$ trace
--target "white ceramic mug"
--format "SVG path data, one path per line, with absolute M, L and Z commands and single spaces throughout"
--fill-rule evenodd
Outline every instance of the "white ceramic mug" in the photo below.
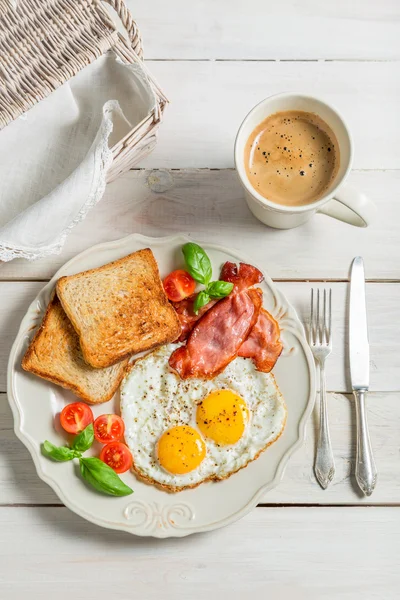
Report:
M 285 93 L 272 96 L 262 101 L 251 110 L 245 118 L 240 127 L 236 137 L 234 153 L 236 170 L 244 188 L 248 205 L 253 214 L 262 222 L 274 228 L 285 229 L 296 227 L 306 222 L 311 216 L 317 212 L 325 214 L 355 226 L 364 227 L 369 225 L 376 209 L 374 204 L 363 193 L 344 183 L 352 167 L 353 151 L 353 144 L 349 130 L 339 113 L 326 103 L 314 97 L 293 93 Z M 246 143 L 253 130 L 268 116 L 277 112 L 289 110 L 297 110 L 309 112 L 316 114 L 328 124 L 335 134 L 339 145 L 340 166 L 337 174 L 324 196 L 315 202 L 299 206 L 285 206 L 275 203 L 258 193 L 247 178 L 244 160 L 244 152 Z

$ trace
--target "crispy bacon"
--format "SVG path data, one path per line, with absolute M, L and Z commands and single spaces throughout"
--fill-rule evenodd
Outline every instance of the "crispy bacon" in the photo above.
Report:
M 272 370 L 282 351 L 283 346 L 280 340 L 280 331 L 278 323 L 265 309 L 261 309 L 258 319 L 246 340 L 239 349 L 238 356 L 252 359 L 256 366 L 257 370 L 268 373 Z
M 195 298 L 197 294 L 195 294 L 179 302 L 172 302 L 173 306 L 177 314 L 181 324 L 181 334 L 177 341 L 185 341 L 198 320 L 211 308 L 215 305 L 218 300 L 212 300 L 200 309 L 197 315 L 193 313 L 193 306 Z
M 234 283 L 236 291 L 247 288 L 262 282 L 264 278 L 261 272 L 254 266 L 244 263 L 240 263 L 238 268 L 237 264 L 227 261 L 223 266 L 221 272 L 220 279 L 224 281 Z
M 235 263 L 227 262 L 223 266 L 221 272 L 220 279 L 234 284 L 234 291 L 235 293 L 243 289 L 248 288 L 262 281 L 263 277 L 262 273 L 256 268 L 248 264 L 240 263 L 239 268 Z M 219 301 L 217 300 L 212 300 L 206 305 L 200 309 L 196 316 L 193 311 L 193 305 L 196 294 L 179 302 L 172 303 L 176 311 L 181 324 L 181 334 L 178 341 L 182 341 L 186 340 L 198 320 Z
M 217 303 L 212 310 L 208 311 L 194 327 L 185 346 L 180 347 L 172 353 L 169 362 L 170 367 L 178 373 L 182 379 L 197 377 L 204 378 L 212 378 L 224 370 L 229 363 L 236 358 L 239 349 L 248 336 L 257 321 L 262 302 L 262 292 L 258 289 L 244 289 L 227 297 Z

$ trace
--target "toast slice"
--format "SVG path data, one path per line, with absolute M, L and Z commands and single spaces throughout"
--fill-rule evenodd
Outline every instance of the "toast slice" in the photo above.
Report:
M 55 294 L 47 309 L 41 325 L 35 335 L 22 361 L 23 369 L 72 391 L 78 396 L 87 402 L 93 404 L 103 403 L 111 399 L 118 388 L 127 367 L 128 358 L 116 365 L 106 369 L 95 369 L 87 364 L 83 358 L 78 337 L 70 321 L 64 311 L 56 295 Z
M 103 368 L 112 365 L 126 357 L 176 340 L 180 334 L 180 323 L 175 311 L 168 301 L 163 288 L 155 258 L 150 249 L 143 249 L 99 268 L 60 278 L 57 283 L 57 294 L 66 313 L 78 334 L 84 359 L 90 365 L 97 368 Z

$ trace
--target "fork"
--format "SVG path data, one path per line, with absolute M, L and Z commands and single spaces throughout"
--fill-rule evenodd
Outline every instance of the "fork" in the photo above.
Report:
M 327 406 L 325 371 L 325 361 L 332 351 L 332 289 L 329 290 L 329 297 L 327 302 L 327 290 L 324 288 L 323 297 L 323 313 L 321 310 L 321 294 L 319 288 L 316 293 L 313 288 L 311 291 L 311 307 L 309 337 L 310 345 L 314 358 L 319 366 L 320 378 L 320 424 L 317 445 L 316 459 L 314 468 L 316 477 L 322 488 L 326 489 L 334 477 L 335 471 L 335 467 L 329 432 Z M 314 312 L 315 297 L 316 295 L 316 309 Z

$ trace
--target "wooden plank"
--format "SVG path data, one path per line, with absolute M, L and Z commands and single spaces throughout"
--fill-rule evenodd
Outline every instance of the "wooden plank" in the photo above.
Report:
M 398 368 L 398 357 L 400 353 L 400 341 L 396 325 L 400 320 L 400 284 L 389 284 L 368 283 L 367 288 L 367 296 L 371 351 L 371 391 L 400 391 L 400 372 Z M 2 300 L 0 307 L 0 326 L 2 333 L 0 348 L 0 391 L 6 391 L 6 370 L 9 352 L 23 316 L 29 304 L 34 298 L 43 284 L 36 282 L 0 282 L 0 296 Z M 330 391 L 341 392 L 351 392 L 351 387 L 346 374 L 345 366 L 347 358 L 346 307 L 348 286 L 344 283 L 332 283 L 333 295 L 333 318 L 334 348 L 327 367 L 327 386 Z M 279 287 L 297 310 L 302 322 L 308 323 L 310 290 L 313 284 L 305 282 L 296 282 L 288 283 L 280 282 Z
M 154 152 L 140 164 L 147 167 L 168 168 L 203 167 L 222 168 L 233 167 L 233 144 L 238 127 L 249 110 L 264 98 L 279 92 L 304 90 L 318 96 L 337 107 L 343 115 L 353 134 L 355 146 L 354 169 L 389 169 L 400 168 L 397 134 L 400 127 L 400 117 L 398 109 L 400 93 L 400 81 L 397 62 L 234 62 L 148 61 L 148 66 L 163 87 L 171 102 L 160 132 L 159 142 Z
M 72 597 L 93 599 L 100 586 L 102 597 L 125 598 L 132 597 L 156 600 L 218 598 L 225 592 L 234 600 L 250 597 L 263 598 L 266 592 L 280 598 L 296 598 L 300 600 L 332 600 L 397 599 L 399 582 L 398 558 L 400 533 L 399 511 L 395 508 L 258 508 L 238 522 L 224 529 L 179 540 L 160 540 L 133 538 L 127 534 L 101 529 L 77 517 L 63 508 L 31 508 L 19 509 L 7 508 L 0 509 L 2 540 L 0 551 L 0 577 L 3 597 L 12 600 L 28 597 L 33 600 L 55 597 L 59 600 L 68 600 Z
M 398 20 L 400 16 L 399 3 L 395 0 L 384 0 L 378 4 L 369 2 L 338 0 L 333 5 L 315 0 L 303 0 L 300 5 L 296 0 L 287 0 L 277 3 L 267 3 L 263 0 L 251 0 L 245 3 L 240 0 L 233 0 L 229 3 L 207 0 L 191 5 L 189 10 L 184 0 L 174 0 L 173 9 L 161 0 L 154 0 L 151 4 L 127 0 L 128 5 L 143 34 L 147 59 L 303 59 L 392 59 L 400 57 Z
M 265 495 L 263 502 L 271 504 L 400 504 L 400 473 L 398 467 L 398 433 L 400 422 L 400 406 L 397 392 L 390 393 L 371 393 L 368 400 L 368 415 L 370 431 L 379 477 L 377 487 L 373 495 L 369 498 L 362 496 L 354 479 L 355 443 L 355 417 L 352 396 L 330 393 L 329 402 L 329 412 L 330 428 L 336 466 L 336 474 L 332 485 L 325 491 L 320 488 L 314 476 L 313 467 L 315 455 L 316 433 L 318 425 L 318 405 L 308 425 L 306 443 L 290 460 L 283 479 L 278 487 Z M 11 504 L 48 504 L 59 503 L 58 498 L 49 487 L 38 478 L 31 458 L 28 452 L 15 435 L 13 429 L 12 415 L 4 393 L 0 398 L 0 505 Z
M 274 279 L 348 279 L 350 260 L 360 253 L 365 259 L 367 277 L 371 279 L 400 279 L 400 249 L 398 227 L 400 216 L 399 190 L 400 186 L 400 171 L 352 171 L 350 183 L 367 192 L 379 208 L 375 222 L 367 229 L 359 229 L 318 214 L 307 224 L 294 230 L 282 231 L 267 228 L 253 217 L 246 205 L 241 187 L 233 170 L 206 170 L 153 171 L 130 171 L 108 186 L 104 198 L 82 223 L 73 229 L 61 254 L 29 263 L 23 259 L 0 265 L 0 279 L 50 278 L 61 265 L 81 251 L 97 243 L 117 239 L 136 232 L 151 236 L 163 236 L 180 232 L 189 232 L 195 239 L 216 243 L 237 249 L 263 265 Z

